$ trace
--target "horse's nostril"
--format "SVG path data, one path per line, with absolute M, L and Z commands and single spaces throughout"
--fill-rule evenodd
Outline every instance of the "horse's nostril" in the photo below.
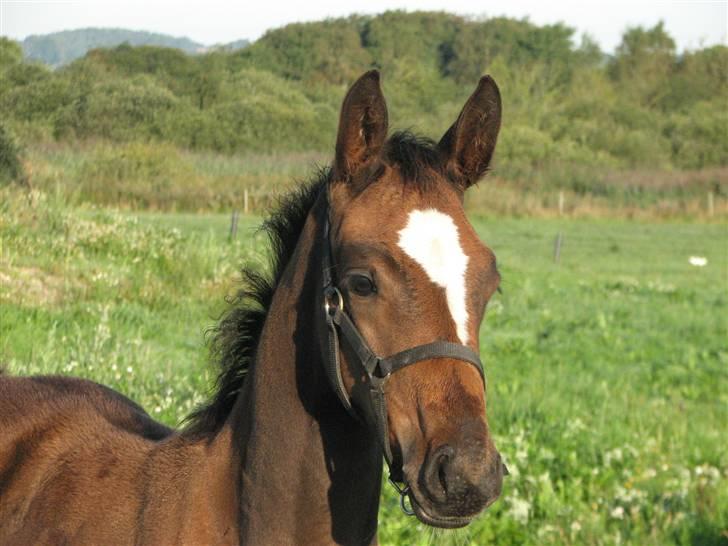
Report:
M 454 458 L 454 449 L 446 444 L 438 448 L 429 454 L 428 459 L 425 476 L 425 485 L 428 492 L 434 501 L 444 502 L 448 494 L 450 487 L 449 483 L 453 458 Z
M 440 482 L 442 488 L 446 496 L 448 492 L 448 481 L 447 476 L 448 468 L 453 452 L 452 448 L 451 449 L 448 445 L 446 450 L 440 453 L 437 457 L 438 475 Z
M 508 472 L 499 453 L 493 449 L 487 451 L 462 449 L 456 449 L 448 445 L 443 445 L 429 451 L 426 457 L 419 483 L 422 492 L 432 507 L 440 513 L 454 515 L 475 514 L 493 502 L 500 495 L 502 480 Z
M 441 486 L 446 495 L 447 493 L 447 483 L 445 473 L 445 469 L 443 464 L 439 465 L 438 473 Z

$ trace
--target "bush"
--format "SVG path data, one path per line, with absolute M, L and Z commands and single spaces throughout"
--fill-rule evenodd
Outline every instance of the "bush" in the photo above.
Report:
M 670 117 L 665 127 L 665 135 L 670 141 L 672 148 L 674 163 L 681 168 L 695 169 L 728 164 L 728 112 L 723 101 L 699 102 L 685 114 L 676 114 Z
M 120 205 L 130 205 L 155 208 L 167 202 L 175 191 L 176 187 L 184 184 L 192 169 L 179 150 L 168 144 L 155 144 L 130 143 L 119 146 L 102 146 L 91 151 L 81 166 L 79 174 L 77 192 L 83 200 Z
M 146 76 L 138 76 L 128 80 L 115 79 L 78 87 L 72 100 L 59 114 L 55 123 L 55 132 L 58 137 L 73 135 L 77 137 L 101 137 L 116 141 L 127 141 L 157 137 L 173 137 L 169 131 L 170 122 L 172 117 L 180 114 L 185 105 L 167 89 L 157 84 L 153 78 Z
M 504 129 L 499 140 L 496 158 L 499 165 L 503 165 L 512 170 L 516 166 L 520 166 L 528 170 L 554 164 L 592 165 L 612 165 L 616 162 L 608 154 L 600 153 L 569 139 L 554 140 L 548 133 L 528 126 L 518 125 L 512 125 Z
M 22 163 L 20 159 L 21 149 L 14 136 L 4 124 L 0 122 L 0 184 L 6 184 L 15 181 L 19 182 L 27 180 L 26 179 Z
M 235 95 L 225 102 L 218 103 L 203 112 L 188 112 L 183 116 L 176 116 L 174 132 L 180 144 L 194 148 L 215 150 L 229 153 L 235 151 L 269 151 L 320 150 L 332 148 L 336 127 L 336 111 L 326 105 L 312 103 L 295 85 L 267 72 L 245 68 L 236 75 L 230 86 L 235 89 Z
M 181 159 L 179 151 L 175 148 L 168 145 L 149 145 L 138 143 L 131 143 L 123 146 L 106 146 L 96 149 L 82 167 L 82 178 L 89 180 L 96 179 L 105 181 L 140 180 L 156 180 L 162 177 L 172 177 L 178 172 Z
M 0 97 L 0 109 L 9 113 L 12 118 L 18 121 L 43 123 L 47 124 L 51 123 L 61 110 L 72 102 L 72 96 L 69 82 L 62 78 L 50 77 L 41 77 L 27 84 L 14 87 Z

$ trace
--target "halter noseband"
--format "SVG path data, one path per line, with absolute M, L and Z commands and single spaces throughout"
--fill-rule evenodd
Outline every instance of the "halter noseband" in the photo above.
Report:
M 485 376 L 483 366 L 478 354 L 465 345 L 439 340 L 410 348 L 387 357 L 380 357 L 372 350 L 348 314 L 344 311 L 344 300 L 333 278 L 333 266 L 330 237 L 329 205 L 327 199 L 327 208 L 324 221 L 323 278 L 323 290 L 324 312 L 328 333 L 328 356 L 324 363 L 326 374 L 333 389 L 348 413 L 361 422 L 365 421 L 355 410 L 344 385 L 341 371 L 339 333 L 345 339 L 357 362 L 367 375 L 369 400 L 374 418 L 377 436 L 383 450 L 390 474 L 389 480 L 401 497 L 400 502 L 403 511 L 408 515 L 413 515 L 413 511 L 406 507 L 405 499 L 410 493 L 409 485 L 405 483 L 400 469 L 395 476 L 392 468 L 393 460 L 389 439 L 387 412 L 384 387 L 390 375 L 406 367 L 421 361 L 437 358 L 448 358 L 462 361 L 472 364 L 478 371 L 485 384 Z

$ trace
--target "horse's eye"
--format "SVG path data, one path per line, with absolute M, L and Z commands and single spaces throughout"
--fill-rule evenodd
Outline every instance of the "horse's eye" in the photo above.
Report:
M 359 274 L 353 274 L 349 280 L 349 286 L 352 291 L 359 296 L 365 297 L 371 295 L 376 292 L 376 287 L 372 279 L 367 276 Z

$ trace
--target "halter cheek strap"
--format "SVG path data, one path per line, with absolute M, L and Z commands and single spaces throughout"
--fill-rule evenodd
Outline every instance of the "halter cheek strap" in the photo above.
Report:
M 409 486 L 403 483 L 402 469 L 392 470 L 393 459 L 389 440 L 388 421 L 385 396 L 385 385 L 390 375 L 406 367 L 425 360 L 444 358 L 464 361 L 474 366 L 478 371 L 485 385 L 485 376 L 482 363 L 478 354 L 465 345 L 439 340 L 407 349 L 387 357 L 381 357 L 374 353 L 348 314 L 344 311 L 344 300 L 333 279 L 333 263 L 331 255 L 328 212 L 327 210 L 324 227 L 323 276 L 323 289 L 324 311 L 328 334 L 328 355 L 324 363 L 326 374 L 333 389 L 347 412 L 360 422 L 367 421 L 355 408 L 344 384 L 341 369 L 339 336 L 346 340 L 347 346 L 355 357 L 354 364 L 358 364 L 366 374 L 368 381 L 368 401 L 372 413 L 377 436 L 390 471 L 390 481 L 401 496 L 401 507 L 410 516 L 412 511 L 405 507 L 405 499 L 409 493 Z

